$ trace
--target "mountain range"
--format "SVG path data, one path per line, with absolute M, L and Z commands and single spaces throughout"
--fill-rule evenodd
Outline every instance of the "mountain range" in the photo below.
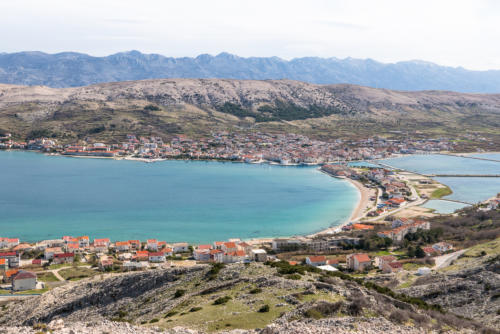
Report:
M 94 57 L 86 54 L 71 52 L 52 54 L 37 52 L 0 53 L 0 83 L 23 85 L 43 85 L 56 88 L 84 86 L 98 83 L 161 78 L 219 78 L 249 80 L 287 79 L 319 84 L 327 84 L 344 83 L 397 90 L 446 90 L 462 92 L 500 93 L 500 70 L 474 71 L 461 68 L 446 67 L 423 61 L 407 61 L 387 64 L 368 59 L 347 59 L 307 57 L 287 60 L 276 57 L 255 57 L 245 58 L 227 53 L 222 53 L 215 56 L 204 54 L 193 58 L 187 57 L 176 58 L 163 56 L 158 54 L 144 54 L 138 51 L 129 51 L 102 57 Z

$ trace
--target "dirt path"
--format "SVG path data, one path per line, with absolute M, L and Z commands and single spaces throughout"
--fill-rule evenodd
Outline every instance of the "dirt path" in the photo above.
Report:
M 466 251 L 465 250 L 461 250 L 459 251 L 458 251 L 440 256 L 434 258 L 435 262 L 434 270 L 435 269 L 436 270 L 444 268 L 450 265 L 452 261 L 456 259 L 462 254 Z

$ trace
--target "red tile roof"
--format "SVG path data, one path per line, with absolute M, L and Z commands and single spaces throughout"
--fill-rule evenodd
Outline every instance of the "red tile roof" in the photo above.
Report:
M 365 262 L 369 262 L 371 261 L 368 255 L 364 253 L 360 253 L 362 254 L 354 254 L 353 257 L 360 263 Z
M 326 262 L 326 257 L 321 255 L 322 256 L 313 256 L 309 257 L 310 262 L 314 263 L 325 262 Z
M 35 278 L 35 280 L 37 276 L 34 273 L 26 271 L 19 271 L 14 277 L 13 275 L 13 280 L 28 279 Z
M 54 253 L 54 258 L 65 258 L 74 257 L 74 253 L 56 253 L 55 255 Z

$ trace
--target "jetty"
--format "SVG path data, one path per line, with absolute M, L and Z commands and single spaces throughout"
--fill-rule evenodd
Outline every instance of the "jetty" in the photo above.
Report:
M 493 178 L 500 177 L 500 174 L 422 174 L 423 176 L 430 177 L 491 177 Z
M 439 154 L 445 155 L 457 157 L 464 158 L 472 159 L 481 160 L 487 161 L 500 162 L 500 160 L 496 159 L 487 158 L 472 156 L 456 154 L 446 153 L 441 153 Z
M 435 200 L 444 201 L 445 201 L 457 203 L 469 205 L 474 205 L 474 203 L 467 202 L 465 201 L 450 199 L 442 198 L 440 198 Z

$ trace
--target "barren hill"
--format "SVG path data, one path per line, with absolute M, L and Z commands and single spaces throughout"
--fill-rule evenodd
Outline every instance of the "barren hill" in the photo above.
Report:
M 287 80 L 268 80 L 264 81 L 212 79 L 158 79 L 108 83 L 83 87 L 58 89 L 41 86 L 26 86 L 0 85 L 0 129 L 12 132 L 20 137 L 28 136 L 31 131 L 42 130 L 55 137 L 66 138 L 79 138 L 90 135 L 108 138 L 130 132 L 142 134 L 157 134 L 166 136 L 180 133 L 203 134 L 213 130 L 234 130 L 255 129 L 273 131 L 289 131 L 317 136 L 335 137 L 339 136 L 384 134 L 396 131 L 420 131 L 430 135 L 455 134 L 469 131 L 500 135 L 500 94 L 470 94 L 441 91 L 421 91 L 415 92 L 395 91 L 350 85 L 319 85 Z M 105 129 L 97 134 L 96 128 Z
M 22 301 L 8 303 L 0 311 L 0 330 L 15 333 L 32 328 L 43 328 L 44 324 L 57 324 L 62 320 L 69 328 L 57 333 L 68 333 L 70 327 L 77 332 L 100 333 L 108 327 L 117 333 L 150 333 L 149 329 L 166 330 L 170 333 L 205 333 L 230 331 L 234 334 L 329 333 L 334 329 L 339 333 L 351 333 L 356 330 L 362 333 L 437 333 L 444 330 L 454 333 L 496 333 L 485 328 L 479 323 L 462 319 L 425 304 L 358 281 L 319 273 L 319 270 L 308 269 L 300 274 L 288 275 L 270 266 L 254 263 L 249 265 L 237 264 L 228 265 L 216 272 L 206 264 L 191 268 L 158 269 L 141 272 L 97 276 L 56 288 L 42 295 Z M 109 320 L 143 327 L 135 327 L 109 324 Z M 91 323 L 82 323 L 91 319 Z

